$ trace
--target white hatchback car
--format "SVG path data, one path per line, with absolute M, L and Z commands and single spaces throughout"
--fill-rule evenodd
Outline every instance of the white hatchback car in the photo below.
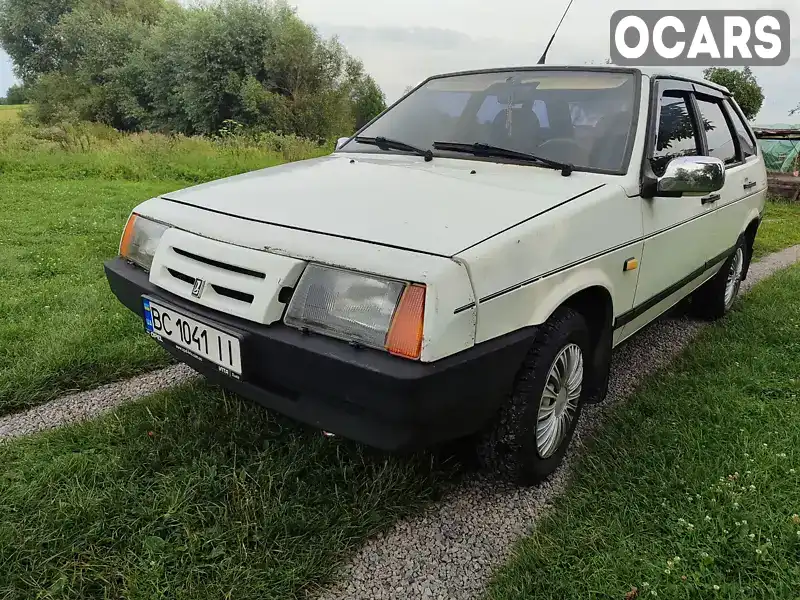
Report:
M 690 294 L 695 312 L 716 319 L 730 310 L 748 268 L 765 201 L 767 176 L 753 133 L 728 91 L 709 82 L 612 67 L 537 67 L 455 73 L 429 78 L 326 157 L 270 168 L 164 195 L 136 206 L 124 231 L 118 258 L 105 263 L 111 289 L 125 305 L 143 318 L 147 331 L 177 357 L 225 387 L 306 424 L 386 450 L 413 449 L 474 436 L 484 465 L 524 485 L 546 478 L 561 463 L 584 404 L 605 398 L 612 349 Z

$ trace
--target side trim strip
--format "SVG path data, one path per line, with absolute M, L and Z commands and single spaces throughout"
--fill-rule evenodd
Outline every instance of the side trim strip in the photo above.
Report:
M 558 273 L 624 248 L 637 243 L 642 242 L 698 219 L 742 201 L 746 200 L 764 191 L 760 190 L 748 195 L 698 215 L 645 236 L 583 258 L 567 265 L 542 274 L 481 298 L 478 303 L 471 303 L 458 308 L 454 311 L 455 315 L 475 307 L 479 304 L 491 300 Z M 687 283 L 712 266 L 732 253 L 732 249 L 709 261 L 709 266 L 700 269 L 700 273 L 686 278 Z M 683 287 L 685 283 L 677 288 Z
M 638 306 L 616 318 L 614 324 L 614 330 L 618 329 L 628 324 L 667 298 L 680 290 L 708 270 L 727 259 L 734 251 L 737 246 L 734 246 L 708 261 L 684 278 L 658 293 Z
M 454 311 L 454 314 L 459 314 L 467 310 L 471 310 L 477 306 L 475 302 L 473 302 L 458 308 Z
M 764 191 L 762 188 L 761 190 L 751 193 L 743 197 L 721 205 L 715 206 L 711 209 L 706 211 L 701 214 L 654 232 L 643 238 L 644 240 L 651 238 L 698 219 L 709 215 L 713 213 L 726 208 L 743 201 L 747 200 Z M 689 199 L 693 197 L 686 196 L 685 199 Z M 698 195 L 697 200 L 701 200 Z
M 514 291 L 543 279 L 559 273 L 608 254 L 627 247 L 642 241 L 641 237 L 640 239 L 632 240 L 615 247 L 608 249 L 578 260 L 558 268 L 521 282 L 499 291 L 488 295 L 480 299 L 478 303 L 483 303 Z M 475 307 L 477 303 L 470 303 L 455 310 L 453 314 L 457 314 Z

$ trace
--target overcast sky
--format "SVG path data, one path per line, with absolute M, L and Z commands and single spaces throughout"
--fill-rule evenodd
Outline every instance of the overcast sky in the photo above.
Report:
M 535 64 L 569 0 L 290 0 L 302 18 L 315 25 L 326 35 L 337 34 L 352 53 L 362 58 L 367 68 L 376 78 L 391 102 L 401 95 L 406 87 L 438 72 L 502 66 L 514 66 Z M 788 112 L 800 102 L 800 0 L 670 0 L 669 9 L 781 9 L 788 12 L 793 23 L 792 60 L 785 67 L 759 68 L 753 70 L 765 91 L 765 104 L 756 121 L 761 123 L 800 122 L 800 115 L 789 119 Z M 609 21 L 614 10 L 655 8 L 650 0 L 576 0 L 548 56 L 550 64 L 603 63 L 609 55 L 610 36 Z M 700 75 L 701 69 L 683 69 L 687 74 Z
M 359 56 L 384 90 L 390 102 L 398 98 L 406 88 L 435 73 L 476 68 L 528 65 L 536 63 L 568 0 L 367 0 L 290 0 L 302 18 L 314 25 L 326 36 L 337 35 L 353 54 Z M 794 27 L 790 63 L 784 67 L 756 68 L 754 72 L 764 88 L 766 98 L 764 106 L 756 121 L 760 123 L 800 122 L 800 115 L 790 119 L 787 112 L 800 102 L 800 0 L 670 0 L 670 9 L 782 9 L 789 13 Z M 549 55 L 550 64 L 602 62 L 609 56 L 609 22 L 611 14 L 618 9 L 641 9 L 654 7 L 649 0 L 576 0 Z M 0 53 L 0 92 L 12 83 L 7 57 Z M 698 75 L 700 70 L 688 69 L 683 72 Z

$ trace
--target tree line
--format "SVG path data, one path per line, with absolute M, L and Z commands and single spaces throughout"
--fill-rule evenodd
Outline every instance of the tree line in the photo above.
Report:
M 0 0 L 0 44 L 11 58 L 22 86 L 14 91 L 33 105 L 33 115 L 44 123 L 78 120 L 98 121 L 125 131 L 150 130 L 194 135 L 215 134 L 231 119 L 252 128 L 320 139 L 351 133 L 385 108 L 383 92 L 358 59 L 350 55 L 336 38 L 324 39 L 282 0 L 217 0 L 198 6 L 183 6 L 175 0 Z

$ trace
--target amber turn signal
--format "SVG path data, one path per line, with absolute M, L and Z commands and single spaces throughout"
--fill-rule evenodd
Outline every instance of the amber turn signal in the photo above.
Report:
M 121 240 L 119 252 L 121 256 L 126 257 L 130 256 L 130 246 L 135 229 L 135 223 L 138 216 L 134 213 L 132 213 L 128 220 Z
M 405 288 L 393 318 L 386 340 L 386 350 L 391 354 L 407 358 L 416 359 L 420 357 L 422 346 L 425 303 L 426 289 L 425 285 L 411 284 Z

